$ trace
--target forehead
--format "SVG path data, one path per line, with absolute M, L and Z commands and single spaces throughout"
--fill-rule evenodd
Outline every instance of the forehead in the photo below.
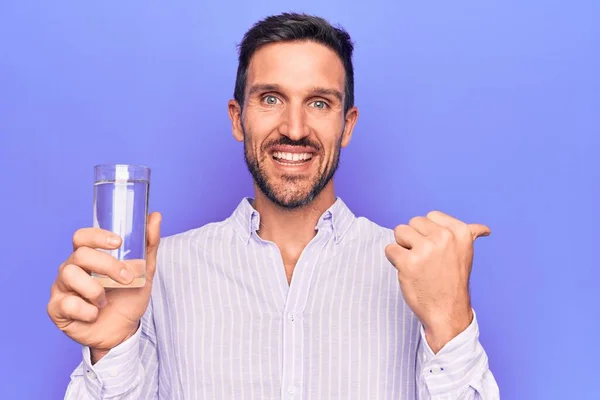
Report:
M 285 42 L 268 44 L 258 49 L 251 58 L 248 70 L 247 81 L 247 88 L 256 83 L 265 84 L 278 84 L 285 88 L 295 89 L 299 90 L 314 87 L 327 87 L 334 88 L 342 92 L 344 88 L 345 74 L 343 65 L 338 55 L 331 49 L 321 44 L 309 41 Z

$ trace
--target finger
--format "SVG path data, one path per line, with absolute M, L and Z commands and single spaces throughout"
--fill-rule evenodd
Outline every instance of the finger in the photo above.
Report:
M 57 317 L 69 320 L 88 322 L 92 322 L 96 321 L 99 312 L 98 308 L 91 304 L 86 302 L 84 299 L 75 295 L 66 296 L 59 301 L 57 307 Z
M 449 229 L 456 235 L 463 238 L 470 237 L 473 241 L 480 236 L 488 236 L 491 232 L 490 228 L 484 225 L 478 224 L 474 224 L 468 225 L 461 221 L 444 213 L 437 211 L 433 211 L 427 214 L 427 217 L 439 225 Z
M 387 258 L 394 267 L 399 271 L 403 262 L 407 258 L 409 254 L 409 250 L 399 245 L 395 244 L 391 244 L 385 247 L 385 254 Z
M 105 307 L 107 305 L 107 301 L 105 291 L 101 284 L 93 278 L 85 271 L 76 265 L 72 264 L 67 264 L 60 268 L 59 277 L 57 281 L 58 288 L 62 291 L 66 293 L 72 292 L 86 299 L 100 309 Z
M 152 281 L 156 268 L 156 260 L 160 239 L 160 229 L 162 218 L 162 214 L 155 212 L 149 215 L 147 227 L 147 248 L 146 279 Z
M 110 255 L 98 250 L 87 247 L 80 247 L 73 252 L 65 264 L 74 264 L 85 270 L 85 271 L 107 276 L 118 282 L 125 284 L 129 284 L 133 279 L 134 275 L 130 268 L 128 268 L 126 264 L 118 260 Z
M 407 249 L 411 249 L 419 245 L 424 239 L 424 237 L 412 227 L 407 225 L 399 225 L 394 229 L 394 233 L 396 241 L 399 245 Z
M 451 232 L 445 231 L 444 233 L 444 229 L 437 231 L 441 234 L 446 234 L 448 239 L 452 235 L 458 238 L 466 239 L 467 236 L 470 237 L 470 231 L 465 223 L 449 215 L 439 211 L 432 211 L 427 214 L 427 218 L 429 219 L 441 227 L 445 228 Z
M 412 218 L 409 222 L 409 226 L 415 229 L 419 233 L 424 236 L 428 236 L 434 233 L 440 227 L 436 223 L 425 217 L 419 216 Z
M 75 232 L 72 239 L 74 251 L 80 247 L 84 247 L 107 249 L 109 250 L 118 248 L 121 244 L 122 240 L 119 235 L 117 235 L 109 231 L 98 228 L 82 228 Z
M 491 234 L 491 230 L 488 226 L 480 224 L 469 224 L 468 227 L 471 232 L 473 240 L 474 241 L 479 237 L 486 237 L 490 235 Z
M 427 214 L 427 218 L 437 224 L 441 226 L 449 229 L 454 232 L 456 229 L 460 229 L 460 227 L 465 225 L 463 222 L 449 215 L 439 211 L 432 211 Z

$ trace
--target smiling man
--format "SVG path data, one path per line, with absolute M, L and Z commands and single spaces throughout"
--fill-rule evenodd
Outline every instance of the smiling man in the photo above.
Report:
M 47 307 L 54 324 L 83 346 L 83 360 L 72 375 L 66 399 L 499 399 L 499 391 L 478 338 L 477 318 L 471 306 L 468 287 L 475 238 L 491 233 L 485 225 L 464 223 L 437 210 L 389 230 L 354 214 L 335 193 L 333 180 L 342 148 L 349 144 L 358 116 L 353 93 L 352 44 L 348 33 L 315 16 L 283 14 L 261 20 L 247 32 L 241 44 L 234 99 L 227 104 L 234 137 L 244 145 L 245 158 L 255 184 L 255 196 L 242 199 L 230 218 L 160 240 L 160 213 L 149 215 L 146 287 L 105 291 L 88 273 L 103 273 L 126 285 L 132 278 L 122 263 L 94 249 L 119 247 L 120 240 L 109 242 L 110 232 L 87 228 L 77 231 L 73 238 L 74 251 L 61 266 Z

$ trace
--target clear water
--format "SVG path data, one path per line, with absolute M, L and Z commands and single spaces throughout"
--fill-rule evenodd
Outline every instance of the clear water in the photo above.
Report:
M 148 181 L 130 181 L 126 182 L 102 181 L 94 184 L 93 226 L 108 230 L 120 235 L 123 241 L 120 248 L 112 250 L 104 250 L 114 257 L 127 263 L 134 271 L 136 280 L 128 287 L 135 287 L 143 285 L 145 281 L 146 229 L 146 218 L 148 210 L 148 197 L 149 185 Z M 92 274 L 93 276 L 100 279 L 105 287 L 121 287 L 122 285 L 106 277 Z

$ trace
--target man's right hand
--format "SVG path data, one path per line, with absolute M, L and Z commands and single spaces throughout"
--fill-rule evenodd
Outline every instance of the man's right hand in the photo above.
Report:
M 138 328 L 140 321 L 148 306 L 152 287 L 152 282 L 156 267 L 156 256 L 160 238 L 161 214 L 152 212 L 148 217 L 147 234 L 146 281 L 144 286 L 139 288 L 119 288 L 106 290 L 96 279 L 91 277 L 91 272 L 108 276 L 117 282 L 127 284 L 132 282 L 133 274 L 124 262 L 96 249 L 117 249 L 121 244 L 121 238 L 107 231 L 96 228 L 86 228 L 78 230 L 73 237 L 73 252 L 67 260 L 61 264 L 56 281 L 52 285 L 50 298 L 47 308 L 48 313 L 54 324 L 73 340 L 91 349 L 92 363 L 96 362 L 110 350 L 134 335 Z M 116 238 L 116 242 L 110 242 L 108 238 Z

